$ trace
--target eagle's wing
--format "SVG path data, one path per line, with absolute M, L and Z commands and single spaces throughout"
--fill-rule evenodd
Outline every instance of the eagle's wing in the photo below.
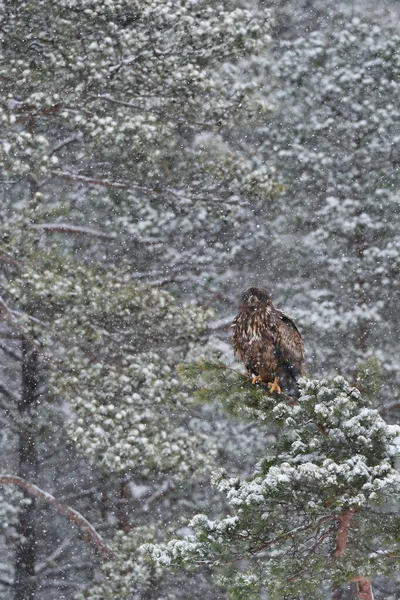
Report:
M 305 355 L 304 343 L 298 330 L 294 322 L 290 317 L 280 310 L 276 310 L 276 314 L 277 318 L 276 323 L 275 337 L 276 351 L 281 361 L 286 364 L 288 368 L 292 371 L 293 376 L 297 378 L 302 372 L 304 367 Z

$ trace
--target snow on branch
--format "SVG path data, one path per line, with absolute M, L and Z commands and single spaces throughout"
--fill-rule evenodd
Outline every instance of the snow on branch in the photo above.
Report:
M 22 326 L 21 326 L 13 313 L 1 296 L 0 297 L 0 312 L 3 316 L 3 320 L 7 322 L 7 323 L 12 329 L 16 330 L 21 337 L 27 339 L 28 337 L 25 332 Z M 33 344 L 37 343 L 31 340 Z M 0 319 L 1 321 L 1 316 Z
M 134 110 L 149 114 L 154 114 L 169 121 L 174 122 L 181 123 L 188 127 L 195 128 L 200 128 L 208 130 L 220 130 L 221 127 L 219 123 L 209 123 L 193 120 L 195 121 L 190 122 L 185 118 L 173 116 L 165 111 L 158 110 L 153 108 L 149 110 L 138 104 L 134 104 L 130 102 L 126 102 L 112 97 L 106 94 L 103 94 L 92 97 L 97 101 L 102 99 L 111 103 L 134 109 Z
M 94 177 L 90 177 L 64 171 L 53 170 L 52 174 L 57 177 L 67 180 L 80 182 L 92 185 L 97 185 L 114 189 L 117 189 L 129 191 L 139 191 L 148 194 L 158 194 L 162 192 L 166 192 L 175 196 L 179 196 L 178 194 L 169 188 L 157 189 L 137 184 L 114 181 L 107 179 L 101 179 Z
M 78 226 L 62 223 L 45 223 L 41 224 L 34 224 L 29 226 L 29 229 L 34 230 L 41 230 L 45 232 L 54 233 L 62 233 L 76 235 L 83 235 L 89 237 L 99 238 L 106 239 L 113 239 L 115 236 L 102 231 L 86 227 Z
M 18 269 L 22 269 L 23 267 L 22 263 L 7 253 L 1 251 L 0 256 L 0 262 L 11 265 L 12 266 L 17 268 Z
M 53 507 L 59 512 L 67 516 L 72 522 L 81 532 L 87 540 L 93 544 L 100 552 L 104 558 L 110 558 L 114 556 L 114 553 L 95 529 L 78 511 L 60 502 L 52 495 L 42 490 L 34 484 L 30 483 L 19 477 L 10 475 L 0 475 L 0 485 L 15 485 L 23 489 L 33 496 L 42 500 Z

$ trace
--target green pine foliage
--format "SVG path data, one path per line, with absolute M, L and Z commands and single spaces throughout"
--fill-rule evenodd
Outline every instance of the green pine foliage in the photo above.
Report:
M 67 426 L 75 443 L 94 461 L 115 472 L 138 468 L 165 470 L 174 469 L 183 475 L 201 468 L 213 454 L 212 447 L 185 428 L 189 402 L 187 394 L 180 391 L 173 371 L 174 359 L 168 344 L 170 340 L 184 346 L 204 333 L 210 313 L 189 304 L 179 305 L 170 293 L 132 281 L 128 267 L 106 269 L 101 264 L 89 266 L 57 251 L 56 247 L 41 249 L 36 246 L 41 234 L 33 233 L 25 235 L 30 238 L 31 252 L 20 271 L 4 284 L 5 300 L 23 310 L 17 321 L 32 338 L 37 339 L 43 347 L 49 377 L 50 393 L 65 400 L 74 412 Z M 20 255 L 20 251 L 9 241 L 7 248 L 9 254 Z M 158 354 L 153 351 L 155 340 L 159 350 Z
M 400 476 L 393 463 L 399 452 L 400 427 L 387 424 L 359 391 L 340 377 L 330 380 L 300 379 L 301 397 L 297 400 L 286 397 L 271 397 L 265 389 L 240 381 L 240 375 L 235 375 L 238 393 L 227 403 L 229 408 L 236 404 L 241 406 L 236 409 L 259 420 L 261 412 L 278 431 L 276 442 L 270 446 L 250 477 L 229 477 L 223 473 L 216 478 L 215 485 L 219 492 L 225 495 L 229 508 L 228 516 L 211 519 L 203 514 L 195 516 L 189 524 L 194 533 L 184 538 L 173 540 L 163 545 L 146 545 L 146 550 L 158 566 L 199 568 L 203 565 L 213 566 L 217 574 L 228 586 L 233 598 L 258 598 L 262 590 L 271 598 L 323 598 L 329 583 L 346 584 L 359 575 L 388 574 L 396 572 L 400 555 L 399 518 L 394 508 L 400 492 Z M 215 397 L 217 386 L 222 390 L 221 365 L 208 365 L 197 370 L 197 377 L 209 379 L 209 374 L 219 382 L 212 386 L 203 385 L 210 397 Z M 349 515 L 348 537 L 343 553 L 336 554 L 339 524 L 344 515 Z M 226 404 L 226 392 L 222 391 L 220 400 Z
M 285 191 L 275 215 L 275 228 L 264 249 L 276 266 L 271 272 L 280 272 L 276 286 L 295 309 L 307 341 L 309 363 L 317 372 L 331 376 L 340 367 L 342 374 L 355 382 L 359 364 L 375 356 L 382 365 L 383 383 L 381 400 L 398 389 L 397 344 L 397 276 L 400 258 L 398 240 L 399 218 L 397 189 L 400 183 L 398 168 L 400 113 L 398 103 L 400 73 L 399 59 L 400 39 L 398 32 L 388 31 L 378 25 L 337 15 L 332 15 L 329 26 L 294 40 L 277 43 L 275 58 L 270 64 L 271 79 L 277 106 L 271 121 L 258 137 L 267 157 L 273 156 L 280 177 L 285 184 Z

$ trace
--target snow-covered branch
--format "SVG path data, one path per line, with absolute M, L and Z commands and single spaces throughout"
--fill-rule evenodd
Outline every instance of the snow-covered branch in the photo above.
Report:
M 59 233 L 75 235 L 82 235 L 88 237 L 100 238 L 105 239 L 112 239 L 114 235 L 103 232 L 99 230 L 81 226 L 77 226 L 64 223 L 44 223 L 42 224 L 34 224 L 29 226 L 29 229 L 34 230 L 41 230 L 45 232 L 52 233 Z
M 128 183 L 108 180 L 95 177 L 90 177 L 63 171 L 52 170 L 53 175 L 62 179 L 84 183 L 90 185 L 97 185 L 113 189 L 117 189 L 137 192 L 137 191 L 152 195 L 156 194 L 167 193 L 178 197 L 178 194 L 169 188 L 157 189 L 133 183 Z
M 11 328 L 18 332 L 21 337 L 27 339 L 28 337 L 23 328 L 18 322 L 12 310 L 8 307 L 6 303 L 0 295 L 0 313 L 2 313 L 4 319 Z M 32 339 L 30 340 L 33 345 L 37 345 L 37 342 Z
M 22 265 L 21 262 L 16 259 L 9 254 L 1 251 L 0 256 L 0 262 L 7 264 L 8 264 L 19 269 L 22 269 Z
M 209 123 L 198 121 L 189 121 L 185 118 L 174 116 L 164 111 L 157 110 L 153 108 L 150 110 L 146 109 L 139 105 L 124 101 L 118 100 L 109 96 L 109 95 L 104 94 L 94 97 L 95 101 L 102 99 L 112 103 L 139 111 L 143 113 L 153 114 L 172 122 L 183 124 L 187 127 L 196 128 L 201 128 L 204 130 L 216 130 L 220 129 L 220 125 L 216 123 Z
M 0 343 L 0 350 L 9 357 L 18 362 L 21 362 L 21 356 L 20 356 L 10 348 L 9 347 L 5 345 Z

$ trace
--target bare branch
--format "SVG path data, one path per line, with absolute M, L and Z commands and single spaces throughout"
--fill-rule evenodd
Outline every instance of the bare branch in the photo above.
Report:
M 0 313 L 2 313 L 5 320 L 11 328 L 18 332 L 20 336 L 24 339 L 29 340 L 35 348 L 39 348 L 38 342 L 26 334 L 23 328 L 19 323 L 14 314 L 9 308 L 1 296 L 0 297 Z
M 6 345 L 0 343 L 0 350 L 2 351 L 8 356 L 14 360 L 18 362 L 21 362 L 22 359 L 20 355 L 19 355 L 7 346 L 4 346 Z
M 55 176 L 63 179 L 85 183 L 89 185 L 97 185 L 109 188 L 130 191 L 139 191 L 148 194 L 153 194 L 168 193 L 178 197 L 180 197 L 178 194 L 169 188 L 157 189 L 133 183 L 128 183 L 115 181 L 111 181 L 108 179 L 101 179 L 94 177 L 90 177 L 63 171 L 55 171 L 57 170 L 51 172 Z
M 64 552 L 68 546 L 71 541 L 72 537 L 66 537 L 56 549 L 48 556 L 42 561 L 36 565 L 35 570 L 36 574 L 40 573 L 50 565 L 48 564 L 54 563 Z
M 41 230 L 47 233 L 62 233 L 76 235 L 83 235 L 89 237 L 101 238 L 106 239 L 112 239 L 116 236 L 101 231 L 90 228 L 62 223 L 45 223 L 41 224 L 34 224 L 29 226 L 28 229 L 35 230 Z
M 18 395 L 13 392 L 7 387 L 4 384 L 0 382 L 0 393 L 7 397 L 8 399 L 9 400 L 15 403 L 17 403 L 19 399 Z
M 168 479 L 160 485 L 143 504 L 143 510 L 147 512 L 149 509 L 151 504 L 160 498 L 168 491 L 171 489 L 175 489 L 175 485 L 171 479 Z
M 13 266 L 19 269 L 22 269 L 23 267 L 22 263 L 7 253 L 1 251 L 0 256 L 0 262 Z
M 79 141 L 79 136 L 72 136 L 62 141 L 58 144 L 53 147 L 49 154 L 51 156 L 66 146 L 77 141 Z
M 209 322 L 209 329 L 213 331 L 229 329 L 231 327 L 234 316 L 235 315 L 230 315 L 232 316 L 222 318 L 211 322 L 210 324 Z
M 331 527 L 325 531 L 316 541 L 311 548 L 307 551 L 307 555 L 309 555 L 313 554 L 318 547 L 323 543 L 325 539 L 329 537 L 334 530 L 336 528 L 332 527 Z
M 90 542 L 100 551 L 104 558 L 110 558 L 116 555 L 112 550 L 89 522 L 76 510 L 60 502 L 52 495 L 42 490 L 34 484 L 30 483 L 19 477 L 10 475 L 0 475 L 0 485 L 8 484 L 17 486 L 23 489 L 33 496 L 42 500 L 53 507 L 59 512 L 67 516 L 72 522 L 81 532 L 84 536 Z

